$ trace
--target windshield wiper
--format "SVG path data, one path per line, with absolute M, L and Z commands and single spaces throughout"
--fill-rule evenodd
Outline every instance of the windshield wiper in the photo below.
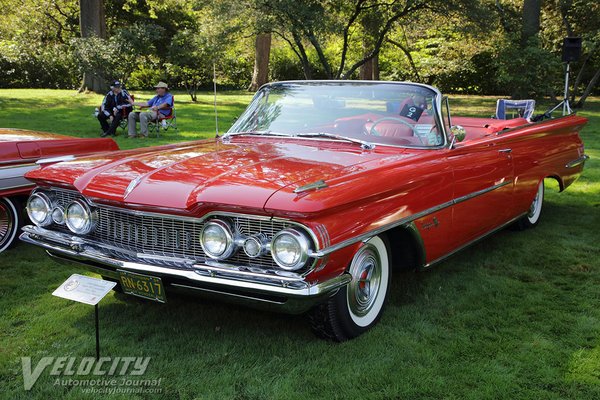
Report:
M 223 134 L 222 139 L 226 140 L 230 137 L 235 136 L 248 135 L 269 136 L 279 136 L 290 137 L 294 135 L 270 131 L 243 131 L 241 132 L 230 132 L 232 133 L 226 132 L 228 133 Z
M 375 144 L 362 140 L 348 137 L 336 134 L 324 132 L 304 132 L 302 133 L 298 133 L 292 136 L 301 137 L 325 137 L 348 141 L 349 142 L 360 144 L 362 149 L 370 150 L 375 148 Z

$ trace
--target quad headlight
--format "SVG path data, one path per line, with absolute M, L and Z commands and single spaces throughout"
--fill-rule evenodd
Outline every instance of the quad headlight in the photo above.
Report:
M 68 205 L 66 209 L 64 219 L 67 226 L 73 233 L 84 235 L 90 233 L 95 227 L 97 220 L 97 216 L 96 212 L 91 210 L 85 202 L 80 200 L 75 200 Z
M 203 250 L 209 257 L 217 260 L 221 260 L 229 257 L 235 252 L 236 248 L 232 228 L 227 222 L 217 219 L 213 219 L 206 223 L 202 229 L 200 235 L 200 243 Z
M 302 233 L 298 230 L 293 228 L 287 228 L 274 235 L 271 244 L 271 253 L 274 260 L 279 267 L 285 270 L 294 271 L 304 267 L 309 257 L 310 245 L 309 239 Z
M 265 235 L 261 233 L 254 235 L 246 238 L 243 243 L 243 248 L 244 252 L 248 257 L 252 258 L 256 258 L 261 256 L 267 252 L 268 246 L 268 241 Z
M 27 206 L 26 207 L 28 215 L 31 221 L 35 224 L 39 226 L 49 226 L 52 222 L 52 203 L 50 198 L 45 194 L 41 192 L 37 192 L 30 196 L 27 202 Z

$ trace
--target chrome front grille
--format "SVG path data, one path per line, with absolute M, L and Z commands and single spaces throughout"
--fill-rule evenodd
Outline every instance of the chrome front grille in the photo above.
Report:
M 110 246 L 112 254 L 122 259 L 176 267 L 182 264 L 171 259 L 183 259 L 192 262 L 203 262 L 210 260 L 202 250 L 199 240 L 201 230 L 208 219 L 179 218 L 175 216 L 138 213 L 101 205 L 97 206 L 98 222 L 95 230 L 87 238 Z M 255 218 L 238 215 L 229 215 L 228 217 L 241 235 L 248 236 L 259 233 L 266 235 L 270 240 L 275 233 L 294 224 L 285 221 Z M 250 258 L 240 249 L 225 261 L 229 264 L 270 269 L 277 267 L 269 253 L 256 258 Z M 61 190 L 53 190 L 55 201 L 63 207 L 81 196 L 76 192 Z M 65 226 L 53 225 L 54 229 L 68 231 Z

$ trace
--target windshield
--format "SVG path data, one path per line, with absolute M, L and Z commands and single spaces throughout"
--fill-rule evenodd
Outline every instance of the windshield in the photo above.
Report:
M 339 137 L 354 139 L 371 143 L 405 146 L 428 147 L 444 145 L 443 132 L 439 126 L 435 111 L 439 100 L 437 92 L 428 87 L 412 84 L 348 82 L 324 82 L 285 82 L 268 85 L 259 90 L 245 112 L 231 128 L 228 133 L 250 132 L 255 133 L 292 136 Z

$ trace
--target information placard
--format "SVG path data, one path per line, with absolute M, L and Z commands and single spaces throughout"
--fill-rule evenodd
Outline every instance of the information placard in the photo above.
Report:
M 87 304 L 92 305 L 97 305 L 100 300 L 116 285 L 116 282 L 108 281 L 77 274 L 73 274 L 59 287 L 53 292 L 53 295 L 59 297 Z

